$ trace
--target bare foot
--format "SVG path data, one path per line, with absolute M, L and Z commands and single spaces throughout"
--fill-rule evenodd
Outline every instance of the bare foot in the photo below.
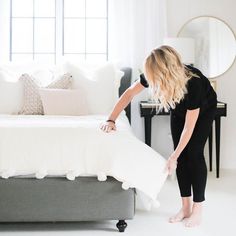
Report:
M 186 209 L 182 208 L 181 209 L 176 215 L 175 215 L 171 217 L 170 216 L 169 222 L 171 223 L 175 223 L 180 222 L 185 218 L 190 217 L 191 213 L 191 209 L 189 208 Z
M 202 208 L 201 203 L 194 203 L 193 208 L 192 214 L 191 214 L 189 218 L 186 219 L 185 226 L 188 227 L 192 227 L 199 226 L 201 222 L 202 216 Z

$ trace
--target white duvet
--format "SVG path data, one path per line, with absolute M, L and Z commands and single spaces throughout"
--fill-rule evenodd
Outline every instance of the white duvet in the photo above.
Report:
M 126 189 L 133 187 L 143 196 L 147 197 L 150 203 L 155 203 L 159 192 L 167 176 L 165 169 L 165 159 L 150 147 L 135 137 L 129 124 L 127 117 L 122 113 L 117 120 L 117 131 L 113 131 L 109 133 L 104 133 L 99 127 L 100 123 L 106 119 L 106 116 L 100 115 L 94 115 L 74 117 L 70 116 L 22 116 L 0 115 L 0 177 L 7 178 L 20 175 L 22 176 L 33 175 L 37 178 L 43 178 L 49 175 L 66 176 L 70 181 L 79 176 L 96 175 L 100 181 L 105 181 L 107 176 L 112 176 L 122 183 L 122 188 Z

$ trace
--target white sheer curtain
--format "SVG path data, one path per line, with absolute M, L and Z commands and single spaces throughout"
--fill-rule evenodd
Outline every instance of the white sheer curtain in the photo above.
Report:
M 130 66 L 133 70 L 133 80 L 138 79 L 138 68 L 142 69 L 144 59 L 149 52 L 154 48 L 160 46 L 163 42 L 163 40 L 167 33 L 166 12 L 166 0 L 109 0 L 109 31 L 108 39 L 109 45 L 108 51 L 109 55 L 109 60 L 118 62 L 119 66 Z M 132 127 L 135 135 L 141 139 L 144 139 L 143 128 L 143 122 L 139 115 L 139 107 L 138 102 L 143 99 L 146 99 L 148 95 L 148 90 L 145 90 L 144 92 L 134 98 L 132 102 L 132 109 L 131 113 L 132 121 Z
M 149 51 L 155 47 L 159 46 L 166 35 L 166 23 L 165 4 L 165 0 L 109 0 L 109 36 L 108 34 L 109 42 L 109 59 L 118 61 L 121 65 L 130 66 L 134 69 L 142 67 L 143 60 Z

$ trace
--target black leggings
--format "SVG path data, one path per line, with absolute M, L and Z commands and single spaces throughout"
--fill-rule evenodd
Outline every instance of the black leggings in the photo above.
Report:
M 192 135 L 188 143 L 184 149 L 179 157 L 176 171 L 178 183 L 180 191 L 181 197 L 187 197 L 191 196 L 191 186 L 193 191 L 193 202 L 201 202 L 205 200 L 205 191 L 207 176 L 207 169 L 205 160 L 204 155 L 204 147 L 210 132 L 213 120 L 214 120 L 216 109 L 216 104 L 210 108 L 202 114 L 200 113 L 197 121 Z M 184 125 L 185 119 L 171 112 L 171 130 L 174 147 L 175 149 L 179 142 L 180 138 Z

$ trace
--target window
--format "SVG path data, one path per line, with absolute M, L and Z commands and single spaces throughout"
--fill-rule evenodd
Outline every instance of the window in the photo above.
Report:
M 66 57 L 77 59 L 100 60 L 107 60 L 107 25 L 108 21 L 107 16 L 107 0 L 64 0 L 64 50 L 63 52 Z
M 13 61 L 21 61 L 30 60 L 43 61 L 54 62 L 56 53 L 55 52 L 55 36 L 56 14 L 55 15 L 56 4 L 55 0 L 11 0 L 11 28 L 10 59 Z
M 10 61 L 26 61 L 33 60 L 41 62 L 47 62 L 52 63 L 57 61 L 61 56 L 78 61 L 78 60 L 103 61 L 107 60 L 108 54 L 108 30 L 108 0 L 11 0 L 10 19 Z

